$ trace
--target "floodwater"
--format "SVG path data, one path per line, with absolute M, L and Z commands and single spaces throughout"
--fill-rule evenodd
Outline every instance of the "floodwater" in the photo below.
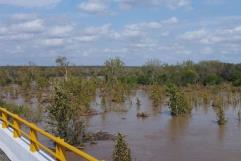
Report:
M 241 124 L 237 119 L 237 111 L 231 107 L 227 107 L 225 110 L 228 121 L 225 126 L 218 126 L 216 122 L 216 116 L 212 108 L 213 107 L 202 107 L 194 108 L 190 116 L 182 117 L 171 117 L 167 106 L 163 105 L 163 107 L 157 108 L 152 107 L 147 95 L 142 91 L 138 91 L 136 95 L 131 99 L 135 102 L 137 96 L 141 101 L 141 106 L 139 110 L 141 112 L 145 112 L 150 116 L 144 119 L 138 118 L 136 116 L 138 109 L 135 103 L 133 103 L 131 107 L 126 107 L 129 112 L 111 112 L 86 118 L 88 125 L 88 130 L 94 132 L 100 131 L 100 130 L 114 134 L 119 132 L 125 135 L 128 143 L 131 149 L 132 157 L 134 161 L 241 161 Z M 95 145 L 86 145 L 85 150 L 99 159 L 109 161 L 111 161 L 111 158 L 114 145 L 114 141 L 100 141 Z M 73 155 L 69 156 L 70 160 L 77 161 L 78 159 Z
M 93 132 L 104 131 L 112 134 L 116 134 L 119 132 L 125 135 L 128 143 L 131 149 L 132 157 L 134 161 L 241 161 L 241 122 L 238 121 L 237 116 L 237 110 L 232 107 L 226 107 L 225 111 L 228 122 L 223 126 L 218 126 L 216 120 L 216 116 L 211 106 L 207 107 L 201 106 L 193 108 L 192 114 L 190 116 L 180 117 L 172 117 L 166 104 L 159 107 L 153 107 L 145 91 L 139 90 L 131 97 L 132 103 L 130 105 L 130 101 L 123 105 L 112 105 L 112 111 L 93 116 L 88 116 L 84 117 L 87 123 L 88 131 Z M 101 160 L 111 161 L 114 142 L 112 141 L 99 141 L 93 145 L 87 144 L 84 150 Z M 104 111 L 100 106 L 100 99 L 97 97 L 95 102 L 91 105 L 99 111 Z M 137 112 L 144 112 L 150 116 L 144 119 L 136 117 Z M 72 154 L 68 154 L 68 159 L 72 161 L 80 161 L 79 157 Z M 138 108 L 135 102 L 137 97 L 141 100 L 141 106 Z M 22 102 L 21 99 L 16 102 Z

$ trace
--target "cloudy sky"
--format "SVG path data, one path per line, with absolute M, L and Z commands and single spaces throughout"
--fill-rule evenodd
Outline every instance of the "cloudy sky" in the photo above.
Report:
M 176 63 L 185 60 L 192 60 L 196 62 L 202 60 L 218 60 L 226 62 L 241 63 L 241 0 L 0 0 L 0 65 L 18 65 L 27 64 L 31 61 L 39 65 L 53 65 L 57 56 L 66 56 L 73 64 L 80 65 L 101 65 L 107 59 L 111 57 L 119 57 L 128 65 L 142 65 L 149 59 L 158 59 L 163 62 L 168 63 Z

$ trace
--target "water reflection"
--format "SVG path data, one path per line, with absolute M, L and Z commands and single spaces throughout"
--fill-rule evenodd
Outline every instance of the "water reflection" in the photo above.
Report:
M 222 126 L 218 126 L 218 132 L 217 130 L 218 134 L 218 137 L 220 142 L 223 142 L 225 137 L 225 133 L 227 129 L 228 128 L 224 125 L 220 125 Z
M 178 139 L 184 135 L 186 130 L 187 130 L 191 116 L 184 117 L 180 116 L 181 117 L 172 117 L 169 119 L 167 128 L 168 132 L 168 136 L 171 136 L 167 139 L 170 139 L 172 141 L 176 141 L 174 140 Z

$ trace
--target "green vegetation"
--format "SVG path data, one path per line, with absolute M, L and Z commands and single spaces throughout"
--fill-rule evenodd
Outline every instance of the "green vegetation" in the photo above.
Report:
M 20 116 L 25 118 L 29 121 L 36 123 L 41 122 L 42 120 L 42 113 L 41 108 L 40 108 L 36 110 L 27 105 L 18 105 L 13 103 L 9 103 L 1 99 L 0 100 L 0 107 L 6 108 L 9 111 Z
M 64 74 L 65 81 L 69 80 L 68 79 L 68 69 L 69 63 L 66 57 L 59 57 L 56 59 L 56 63 L 60 68 L 60 72 L 63 76 Z
M 114 149 L 113 154 L 113 158 L 112 156 L 113 161 L 131 161 L 131 152 L 129 147 L 128 146 L 128 145 L 125 140 L 123 135 L 119 133 L 118 133 Z
M 227 121 L 225 114 L 224 108 L 223 104 L 224 106 L 223 99 L 221 97 L 217 97 L 214 101 L 213 105 L 214 107 L 215 113 L 216 111 L 217 119 L 217 123 L 220 125 L 224 125 Z
M 56 60 L 57 67 L 41 67 L 29 62 L 28 66 L 14 67 L 7 66 L 0 68 L 0 86 L 4 86 L 12 84 L 17 84 L 25 89 L 32 88 L 35 81 L 34 86 L 47 87 L 52 79 L 63 77 L 67 80 L 70 76 L 74 77 L 87 76 L 95 77 L 98 76 L 104 78 L 105 82 L 109 86 L 113 86 L 119 81 L 124 84 L 127 84 L 133 86 L 136 84 L 143 85 L 162 84 L 160 85 L 171 83 L 184 86 L 190 84 L 211 85 L 215 85 L 229 82 L 236 86 L 241 86 L 241 64 L 232 64 L 215 61 L 204 61 L 196 64 L 190 61 L 183 62 L 182 64 L 172 65 L 162 64 L 157 60 L 151 60 L 141 67 L 126 67 L 123 61 L 118 58 L 109 59 L 105 62 L 104 67 L 86 67 L 70 66 L 70 63 L 66 57 L 58 57 Z
M 22 116 L 25 117 L 29 114 L 30 110 L 30 108 L 28 106 L 18 105 L 12 103 L 8 103 L 5 101 L 0 99 L 0 107 L 4 107 L 5 108 L 9 111 L 11 112 Z
M 67 137 L 68 128 L 70 120 L 72 119 L 73 113 L 72 108 L 71 108 L 69 103 L 70 103 L 68 96 L 66 92 L 61 85 L 56 85 L 54 90 L 55 90 L 54 98 L 51 104 L 47 109 L 48 115 L 50 119 L 49 123 L 53 126 L 51 127 L 55 127 L 57 128 L 52 131 L 55 133 L 59 136 L 65 138 Z
M 162 86 L 161 86 L 157 84 L 153 84 L 155 85 L 150 85 L 149 91 L 151 100 L 152 100 L 153 106 L 155 106 L 155 107 L 161 104 L 163 100 L 165 94 L 163 89 Z
M 79 144 L 83 143 L 83 139 L 85 131 L 84 124 L 79 118 L 78 111 L 72 106 L 71 98 L 71 94 L 65 89 L 65 85 L 64 83 L 60 83 L 56 85 L 55 84 L 54 96 L 53 100 L 50 105 L 47 109 L 49 120 L 48 122 L 51 126 L 52 132 L 56 134 L 56 135 L 66 139 L 69 143 L 74 144 Z
M 105 80 L 103 83 L 102 91 L 102 95 L 107 97 L 113 102 L 121 103 L 125 101 L 125 96 L 127 96 L 129 91 L 128 84 L 124 81 L 127 79 L 122 79 L 124 76 L 124 62 L 122 62 L 119 58 L 115 58 L 106 61 L 103 70 Z
M 169 99 L 169 107 L 171 111 L 171 114 L 174 116 L 184 115 L 185 114 L 190 113 L 191 109 L 191 107 L 189 106 L 187 101 L 184 95 L 184 93 L 179 90 L 175 85 L 171 84 L 170 83 L 167 87 L 167 92 L 170 98 Z

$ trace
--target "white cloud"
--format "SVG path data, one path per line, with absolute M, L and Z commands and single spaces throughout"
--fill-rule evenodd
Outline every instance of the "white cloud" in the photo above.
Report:
M 191 0 L 85 0 L 78 5 L 78 9 L 83 12 L 91 14 L 107 14 L 112 13 L 111 15 L 114 13 L 110 11 L 111 9 L 110 4 L 114 3 L 115 4 L 119 5 L 121 9 L 130 9 L 134 7 L 141 6 L 157 7 L 162 6 L 172 9 L 175 9 L 183 7 L 187 7 L 191 6 Z
M 136 30 L 129 28 L 127 28 L 123 31 L 122 36 L 127 37 L 138 37 L 144 35 L 144 33 L 142 31 Z
M 178 18 L 174 17 L 172 17 L 168 19 L 163 21 L 164 24 L 168 25 L 175 24 L 179 22 Z
M 164 61 L 171 62 L 181 61 L 187 58 L 197 60 L 209 58 L 220 58 L 219 54 L 229 60 L 229 53 L 239 55 L 241 50 L 241 25 L 237 19 L 224 20 L 218 19 L 218 23 L 212 24 L 210 20 L 206 21 L 205 25 L 200 25 L 200 22 L 196 22 L 188 23 L 175 17 L 171 17 L 165 20 L 148 21 L 126 24 L 117 26 L 112 24 L 96 25 L 83 27 L 78 23 L 67 21 L 53 21 L 53 17 L 40 18 L 36 15 L 20 14 L 7 17 L 0 22 L 0 46 L 2 50 L 0 56 L 5 57 L 8 53 L 20 54 L 22 61 L 29 60 L 30 55 L 35 59 L 42 58 L 42 61 L 48 61 L 50 57 L 54 57 L 60 54 L 71 57 L 82 58 L 84 56 L 89 58 L 89 64 L 99 63 L 103 60 L 111 56 L 120 56 L 126 59 L 128 65 L 135 61 L 137 65 L 145 61 L 146 57 L 155 58 L 160 58 Z M 240 60 L 239 56 L 236 61 Z M 137 61 L 136 56 L 139 56 Z M 16 47 L 18 45 L 18 51 Z
M 115 0 L 115 2 L 118 2 L 121 8 L 128 9 L 129 9 L 136 6 L 141 5 L 159 6 L 165 6 L 169 8 L 174 9 L 184 7 L 190 6 L 191 4 L 191 0 L 147 0 L 149 1 L 145 0 Z
M 235 31 L 240 32 L 241 32 L 241 26 L 237 26 L 239 27 L 235 27 Z
M 190 31 L 186 32 L 182 35 L 181 36 L 182 39 L 187 40 L 198 40 L 203 39 L 206 35 L 210 34 L 204 29 L 199 29 L 201 30 Z
M 130 45 L 131 48 L 135 48 L 139 50 L 140 49 L 144 49 L 151 50 L 156 47 L 157 47 L 157 44 L 151 43 L 147 43 L 141 42 L 143 43 L 138 43 L 130 44 Z
M 88 0 L 86 1 L 85 1 L 79 4 L 78 9 L 79 7 L 79 10 L 87 13 L 96 14 L 102 14 L 106 13 L 108 9 L 108 5 L 106 0 Z
M 158 22 L 157 21 L 147 22 L 140 23 L 136 24 L 127 25 L 126 27 L 130 29 L 136 30 L 147 29 L 159 29 L 167 25 L 170 25 L 178 23 L 178 19 L 176 17 L 173 17 L 169 18 L 169 19 Z
M 49 29 L 49 34 L 55 36 L 62 36 L 69 33 L 70 32 L 74 29 L 73 26 L 67 25 L 63 25 L 65 26 L 55 26 Z
M 49 47 L 57 47 L 63 45 L 64 45 L 64 40 L 59 38 L 54 38 L 52 39 L 47 39 L 41 40 L 41 43 L 46 46 Z
M 74 40 L 76 40 L 80 42 L 91 42 L 96 41 L 98 37 L 93 35 L 88 35 L 90 36 L 86 35 L 84 36 L 75 37 Z
M 138 30 L 146 28 L 153 29 L 157 29 L 162 28 L 163 25 L 159 22 L 146 22 L 142 23 L 136 24 L 127 25 L 126 28 L 133 30 Z
M 36 15 L 34 14 L 19 13 L 12 15 L 11 18 L 13 21 L 24 21 L 34 19 L 36 19 Z
M 219 28 L 214 30 L 202 29 L 193 31 L 189 31 L 185 33 L 180 36 L 181 39 L 191 41 L 194 43 L 212 44 L 229 43 L 241 43 L 241 26 L 234 26 L 234 27 L 223 29 L 221 28 L 220 30 Z
M 19 33 L 17 34 L 5 34 L 7 35 L 0 36 L 0 40 L 7 41 L 22 41 L 29 40 L 34 37 L 34 35 L 30 33 Z
M 105 24 L 105 25 L 98 27 L 91 26 L 84 29 L 83 32 L 85 34 L 91 35 L 96 34 L 105 34 L 109 32 L 111 25 L 112 24 Z
M 45 29 L 44 25 L 44 21 L 41 19 L 36 19 L 32 20 L 26 21 L 21 21 L 17 20 L 16 22 L 14 21 L 10 21 L 10 23 L 2 24 L 4 25 L 0 26 L 0 39 L 3 40 L 9 41 L 12 40 L 27 40 L 38 34 L 42 33 Z
M 159 30 L 160 31 L 160 35 L 165 36 L 169 34 L 169 33 L 166 29 L 174 24 L 178 23 L 178 19 L 176 17 L 172 17 L 166 20 L 160 21 L 143 22 L 139 23 L 131 24 L 124 26 L 124 30 L 117 33 L 116 32 L 112 34 L 113 37 L 119 39 L 123 38 L 124 37 L 135 37 L 140 38 L 141 36 L 144 37 L 149 33 L 153 32 L 157 32 L 157 34 Z
M 17 24 L 12 25 L 11 27 L 12 31 L 23 32 L 41 32 L 44 28 L 43 22 L 45 22 L 41 19 L 37 19 L 33 20 Z
M 5 27 L 0 27 L 0 35 L 5 35 L 8 31 L 7 27 L 3 26 Z
M 0 4 L 7 5 L 11 5 L 23 7 L 42 7 L 52 5 L 54 5 L 60 2 L 62 0 L 0 0 Z
M 109 37 L 112 31 L 111 30 L 111 24 L 104 24 L 106 25 L 95 27 L 97 26 L 90 26 L 82 29 L 78 31 L 79 30 L 76 30 L 76 34 L 74 35 L 73 36 L 73 40 L 75 40 L 79 42 L 93 42 L 99 39 L 100 38 Z

